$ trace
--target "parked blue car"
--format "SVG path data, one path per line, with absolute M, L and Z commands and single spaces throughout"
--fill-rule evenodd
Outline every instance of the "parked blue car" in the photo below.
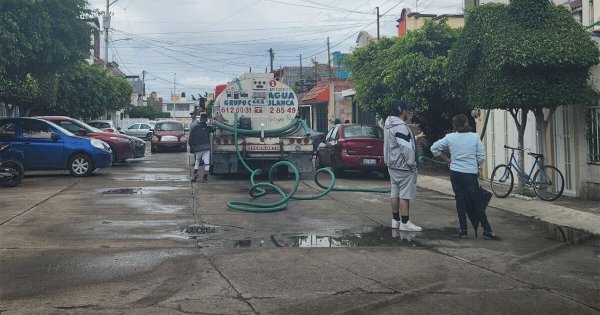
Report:
M 112 166 L 112 155 L 109 145 L 100 140 L 80 137 L 48 121 L 32 118 L 0 118 L 0 144 L 7 143 L 14 149 L 24 153 L 24 167 L 26 171 L 33 170 L 69 170 L 72 175 L 78 177 L 89 176 L 95 169 Z

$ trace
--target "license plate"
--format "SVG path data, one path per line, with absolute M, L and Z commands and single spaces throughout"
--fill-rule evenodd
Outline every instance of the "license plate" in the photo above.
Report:
M 364 165 L 376 165 L 376 160 L 374 159 L 364 159 L 363 162 Z
M 280 150 L 280 146 L 278 145 L 247 145 L 246 149 L 248 150 L 246 151 L 263 152 L 279 152 Z

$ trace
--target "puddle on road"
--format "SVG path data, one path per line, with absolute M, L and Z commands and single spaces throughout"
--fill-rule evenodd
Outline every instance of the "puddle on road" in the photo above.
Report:
M 153 186 L 151 187 L 131 187 L 113 188 L 98 190 L 99 194 L 109 194 L 122 195 L 145 194 L 149 194 L 156 193 L 164 191 L 169 191 L 189 189 L 188 187 L 166 186 Z
M 383 226 L 353 228 L 355 229 L 338 230 L 328 234 L 306 233 L 294 233 L 262 234 L 257 232 L 250 235 L 242 231 L 238 232 L 226 231 L 219 227 L 214 226 L 186 227 L 182 231 L 188 234 L 191 239 L 197 239 L 198 247 L 207 253 L 226 252 L 241 248 L 275 248 L 279 247 L 302 248 L 329 248 L 352 247 L 421 247 L 420 239 L 422 232 L 405 232 Z
M 142 192 L 142 188 L 136 187 L 138 188 L 111 188 L 100 193 L 103 194 L 120 194 L 124 195 L 129 194 L 135 194 L 140 193 Z
M 188 175 L 166 174 L 145 174 L 143 175 L 136 175 L 124 178 L 125 177 L 119 177 L 113 178 L 113 180 L 122 181 L 186 181 L 186 182 L 190 180 Z
M 146 167 L 142 167 L 140 168 L 136 168 L 136 171 L 139 172 L 171 172 L 176 173 L 187 172 L 187 170 L 183 168 L 163 168 L 165 167 L 157 168 Z

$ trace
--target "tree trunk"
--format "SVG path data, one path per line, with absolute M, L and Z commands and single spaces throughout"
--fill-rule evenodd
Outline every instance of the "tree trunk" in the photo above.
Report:
M 517 128 L 518 134 L 518 149 L 524 149 L 524 134 L 527 124 L 527 118 L 529 110 L 525 109 L 526 110 L 520 109 L 522 110 L 509 110 L 514 120 Z M 519 150 L 515 153 L 517 153 L 517 163 L 519 167 L 524 170 L 525 155 L 523 150 Z M 516 179 L 517 181 L 517 192 L 522 192 L 524 188 L 524 184 L 517 175 Z

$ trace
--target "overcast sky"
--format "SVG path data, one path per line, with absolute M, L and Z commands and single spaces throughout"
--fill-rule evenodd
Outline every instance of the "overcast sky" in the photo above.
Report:
M 381 36 L 394 36 L 396 32 L 396 22 L 403 7 L 410 8 L 414 13 L 416 4 L 420 13 L 461 13 L 463 0 L 407 0 L 170 0 L 117 0 L 111 7 L 112 16 L 109 60 L 117 62 L 127 75 L 141 75 L 143 70 L 147 71 L 146 78 L 147 92 L 156 91 L 166 99 L 170 94 L 175 76 L 177 93 L 197 94 L 212 91 L 215 85 L 224 83 L 250 70 L 264 72 L 269 63 L 268 49 L 273 47 L 275 55 L 274 67 L 299 65 L 299 53 L 303 56 L 303 65 L 308 65 L 312 57 L 322 64 L 327 62 L 326 37 L 330 37 L 332 51 L 349 52 L 354 45 L 358 31 L 365 30 L 376 36 L 375 7 L 380 6 L 381 21 L 380 32 Z M 88 0 L 93 8 L 105 11 L 106 0 Z

